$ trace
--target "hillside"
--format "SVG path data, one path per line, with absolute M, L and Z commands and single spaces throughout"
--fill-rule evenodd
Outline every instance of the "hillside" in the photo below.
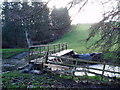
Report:
M 84 40 L 88 37 L 89 31 L 89 27 L 92 25 L 88 24 L 79 24 L 81 25 L 73 26 L 73 30 L 65 34 L 62 38 L 57 41 L 53 42 L 55 43 L 59 43 L 66 42 L 68 43 L 68 47 L 75 50 L 77 53 L 84 53 L 97 52 L 97 50 L 89 50 L 85 48 L 89 46 L 99 38 L 99 36 L 94 37 L 94 38 L 87 43 L 84 42 Z

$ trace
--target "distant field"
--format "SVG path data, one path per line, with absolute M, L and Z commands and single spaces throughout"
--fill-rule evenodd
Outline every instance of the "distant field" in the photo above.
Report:
M 14 49 L 10 48 L 12 49 L 2 49 L 2 59 L 6 59 L 11 57 L 22 52 L 24 52 L 28 50 L 26 49 L 21 48 L 17 49 Z
M 84 40 L 88 37 L 89 31 L 90 30 L 88 30 L 91 25 L 89 24 L 80 24 L 82 25 L 74 26 L 73 25 L 73 30 L 72 31 L 65 34 L 62 38 L 57 41 L 53 42 L 55 43 L 59 43 L 66 42 L 68 43 L 68 47 L 75 50 L 76 52 L 81 53 L 85 53 L 98 52 L 97 48 L 96 50 L 90 50 L 85 48 L 89 46 L 96 41 L 98 39 L 99 39 L 100 36 L 97 36 L 95 37 L 87 43 L 84 42 Z

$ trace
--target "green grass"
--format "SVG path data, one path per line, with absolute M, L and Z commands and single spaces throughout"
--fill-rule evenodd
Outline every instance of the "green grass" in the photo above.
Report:
M 6 59 L 18 54 L 22 52 L 28 51 L 28 49 L 20 48 L 14 49 L 10 48 L 12 49 L 1 49 L 2 51 L 2 59 Z
M 51 88 L 52 85 L 58 85 L 63 81 L 61 80 L 65 79 L 67 78 L 60 77 L 59 75 L 55 75 L 51 73 L 43 74 L 43 76 L 36 75 L 32 74 L 19 73 L 18 71 L 11 71 L 13 72 L 4 73 L 2 76 L 2 83 L 3 81 L 2 87 L 5 88 L 28 88 L 26 87 L 30 85 L 34 86 L 31 88 Z M 54 75 L 54 78 L 49 78 L 52 77 L 53 77 Z M 69 78 L 70 78 L 72 77 L 68 77 L 67 79 Z
M 2 76 L 2 83 L 3 81 L 2 87 L 5 88 L 28 88 L 26 87 L 30 85 L 34 85 L 33 89 L 35 87 L 37 87 L 39 86 L 40 88 L 40 82 L 44 81 L 47 77 L 42 78 L 38 76 L 30 74 L 24 74 L 20 73 L 17 71 L 11 71 L 13 72 L 4 73 Z
M 58 43 L 67 42 L 68 46 L 68 48 L 74 49 L 76 52 L 81 53 L 85 53 L 98 52 L 98 50 L 97 49 L 93 50 L 90 50 L 86 48 L 91 45 L 93 43 L 101 37 L 98 35 L 92 39 L 87 43 L 86 44 L 84 40 L 88 37 L 89 33 L 89 27 L 92 25 L 88 24 L 82 24 L 80 25 L 76 26 L 78 27 L 74 26 L 73 29 L 73 30 L 65 34 L 62 38 L 57 41 L 53 42 L 54 43 Z
M 62 86 L 59 84 L 64 83 L 62 82 L 69 79 L 70 80 L 74 80 L 74 81 L 78 80 L 83 81 L 85 80 L 86 82 L 86 78 L 79 77 L 75 77 L 62 75 L 58 75 L 51 73 L 49 73 L 49 72 L 42 75 L 42 76 L 31 74 L 20 73 L 19 71 L 13 71 L 9 72 L 2 74 L 2 88 L 9 88 L 7 89 L 14 88 L 26 88 L 31 85 L 33 86 L 30 88 L 52 88 L 52 86 L 56 86 L 58 88 Z M 87 77 L 90 78 L 94 80 L 98 80 L 99 82 L 99 80 L 104 83 L 107 83 L 108 81 L 109 80 L 105 79 L 101 81 L 101 77 L 97 76 L 91 76 Z M 50 78 L 53 77 L 55 78 Z M 84 75 L 83 77 L 85 77 Z
M 54 86 L 58 88 L 60 88 L 62 84 L 63 86 L 64 84 L 63 80 L 64 81 L 68 80 L 73 81 L 84 81 L 82 82 L 86 81 L 86 78 L 88 78 L 96 82 L 99 81 L 97 82 L 101 81 L 99 82 L 106 84 L 106 86 L 109 81 L 109 79 L 105 78 L 102 79 L 102 81 L 100 76 L 86 76 L 74 77 L 67 75 L 68 76 L 64 75 L 61 75 L 53 73 L 48 72 L 43 74 L 39 76 L 39 75 L 24 73 L 20 73 L 19 71 L 12 71 L 10 72 L 9 72 L 2 74 L 2 87 L 5 88 L 26 88 L 31 85 L 33 86 L 30 88 L 52 88 L 52 86 Z M 94 84 L 96 84 L 95 82 Z

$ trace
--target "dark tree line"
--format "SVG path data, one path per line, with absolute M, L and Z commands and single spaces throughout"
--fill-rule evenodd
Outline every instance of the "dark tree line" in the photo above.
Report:
M 53 30 L 54 34 L 53 36 L 57 39 L 57 38 L 61 37 L 64 33 L 68 31 L 70 28 L 67 27 L 69 27 L 71 22 L 70 19 L 67 8 L 56 9 L 56 8 L 52 11 L 51 16 L 51 22 L 52 26 L 51 24 L 51 30 Z
M 23 47 L 27 47 L 28 45 L 37 44 L 45 44 L 55 40 L 61 37 L 65 32 L 69 30 L 70 26 L 70 18 L 68 12 L 69 11 L 65 8 L 62 8 L 58 9 L 54 8 L 50 14 L 50 11 L 48 7 L 47 7 L 46 3 L 40 2 L 34 2 L 30 3 L 26 2 L 4 2 L 2 5 L 2 20 L 3 24 L 2 31 L 2 47 L 5 48 Z

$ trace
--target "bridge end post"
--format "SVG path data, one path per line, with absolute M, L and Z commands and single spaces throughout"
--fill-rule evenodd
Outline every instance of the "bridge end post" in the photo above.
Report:
M 31 51 L 30 50 L 31 48 L 29 46 L 28 50 L 29 56 L 28 55 L 29 65 L 30 63 L 30 59 Z

